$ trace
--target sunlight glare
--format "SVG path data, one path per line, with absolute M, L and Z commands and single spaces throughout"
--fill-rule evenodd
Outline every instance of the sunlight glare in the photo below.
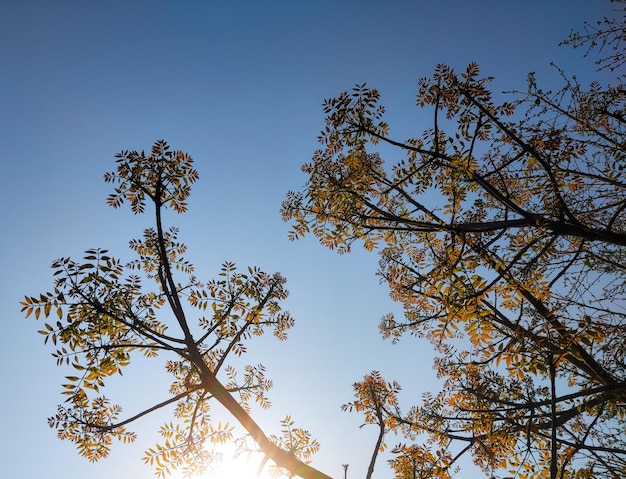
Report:
M 256 471 L 263 457 L 259 454 L 243 454 L 236 458 L 233 457 L 233 451 L 224 451 L 224 457 L 222 462 L 208 475 L 207 479 L 256 479 Z M 266 478 L 267 474 L 262 474 L 260 478 Z
M 256 472 L 263 458 L 263 454 L 251 452 L 239 454 L 236 458 L 235 455 L 236 447 L 233 445 L 225 445 L 220 447 L 220 451 L 223 455 L 222 461 L 213 465 L 212 469 L 194 476 L 185 476 L 182 466 L 172 472 L 167 477 L 170 479 L 257 479 Z M 272 462 L 270 460 L 265 466 L 259 479 L 268 479 L 272 476 L 270 472 Z

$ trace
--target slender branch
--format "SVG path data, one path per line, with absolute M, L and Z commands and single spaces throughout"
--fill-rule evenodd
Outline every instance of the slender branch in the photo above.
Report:
M 187 390 L 171 398 L 157 404 L 135 415 L 117 423 L 108 425 L 97 424 L 88 422 L 75 417 L 74 419 L 79 423 L 89 427 L 92 427 L 101 431 L 110 431 L 126 425 L 161 408 L 176 402 L 177 401 L 186 397 L 191 392 L 202 389 L 199 385 L 198 386 L 194 386 Z
M 379 431 L 377 439 L 368 468 L 366 475 L 366 479 L 371 479 L 373 474 L 376 461 L 379 452 L 382 445 L 385 433 L 385 425 L 381 406 L 381 408 L 377 410 L 377 416 Z

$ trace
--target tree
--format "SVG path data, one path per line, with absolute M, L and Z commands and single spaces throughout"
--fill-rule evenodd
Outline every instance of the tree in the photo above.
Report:
M 366 479 L 371 479 L 379 452 L 386 450 L 386 445 L 383 441 L 388 430 L 393 430 L 396 426 L 396 422 L 394 417 L 385 413 L 386 409 L 397 407 L 397 397 L 400 387 L 395 381 L 390 383 L 385 381 L 377 370 L 371 373 L 365 376 L 363 381 L 353 384 L 356 399 L 354 402 L 342 405 L 342 410 L 352 412 L 352 411 L 363 412 L 365 417 L 365 422 L 361 427 L 367 424 L 377 424 L 379 431 L 377 439 L 368 468 L 366 475 Z
M 389 387 L 369 388 L 371 376 L 355 386 L 361 400 L 354 403 L 354 410 L 365 411 L 366 421 L 403 434 L 410 443 L 397 445 L 391 463 L 396 478 L 449 478 L 460 457 L 468 453 L 489 477 L 506 471 L 517 478 L 620 478 L 626 476 L 626 169 L 626 88 L 617 75 L 617 85 L 603 87 L 596 81 L 587 89 L 561 72 L 565 86 L 557 92 L 543 91 L 532 74 L 526 91 L 512 92 L 499 103 L 489 89 L 490 77 L 482 77 L 475 63 L 459 74 L 446 65 L 438 65 L 433 76 L 418 82 L 417 106 L 432 110 L 432 126 L 418 137 L 402 140 L 391 137 L 378 91 L 362 85 L 325 101 L 326 125 L 318 140 L 323 146 L 303 168 L 309 178 L 302 192 L 289 192 L 282 208 L 283 219 L 292 223 L 291 240 L 313 233 L 323 245 L 345 254 L 356 241 L 380 254 L 379 274 L 389 286 L 393 298 L 404 305 L 404 319 L 388 315 L 379 323 L 382 336 L 397 342 L 404 333 L 428 339 L 438 353 L 435 365 L 443 385 L 439 394 L 425 394 L 422 403 L 405 412 L 385 399 Z M 585 34 L 573 33 L 567 41 L 577 46 L 617 46 L 598 63 L 609 71 L 618 70 L 624 58 L 620 43 L 626 34 L 623 14 L 620 20 L 607 20 Z M 389 166 L 374 148 L 382 144 L 403 152 L 406 158 Z
M 271 386 L 262 366 L 246 365 L 239 376 L 233 360 L 246 352 L 246 342 L 269 331 L 279 340 L 284 340 L 294 321 L 279 305 L 287 296 L 284 278 L 279 274 L 268 274 L 255 267 L 240 273 L 232 263 L 224 263 L 218 279 L 203 283 L 195 277 L 193 265 L 183 258 L 187 246 L 177 240 L 178 229 L 164 227 L 163 211 L 170 208 L 177 213 L 185 213 L 191 185 L 199 178 L 191 157 L 180 151 L 171 151 L 165 141 L 156 141 L 149 155 L 128 150 L 117 154 L 117 170 L 104 176 L 105 181 L 116 185 L 107 203 L 116 209 L 128 202 L 134 214 L 145 213 L 147 204 L 153 210 L 155 226 L 145 229 L 142 239 L 131 240 L 130 246 L 138 258 L 125 264 L 102 249 L 89 249 L 81 261 L 63 257 L 52 264 L 55 279 L 53 291 L 25 297 L 22 304 L 26 316 L 57 318 L 44 326 L 40 333 L 58 348 L 54 354 L 59 365 L 68 365 L 76 371 L 62 387 L 67 399 L 49 420 L 50 426 L 57 429 L 59 438 L 75 442 L 82 455 L 94 462 L 107 456 L 113 439 L 133 442 L 137 436 L 126 428 L 141 417 L 174 404 L 174 418 L 160 429 L 164 442 L 147 451 L 144 459 L 155 466 L 160 477 L 181 466 L 187 474 L 199 472 L 210 466 L 219 456 L 211 446 L 234 440 L 234 427 L 226 423 L 211 421 L 210 406 L 217 401 L 240 423 L 266 458 L 291 477 L 320 478 L 330 477 L 310 467 L 307 460 L 319 447 L 306 430 L 296 428 L 289 416 L 285 420 L 281 437 L 267 436 L 250 416 L 252 400 L 264 408 L 270 406 L 266 394 Z M 146 409 L 124 419 L 119 418 L 123 409 L 101 393 L 108 379 L 122 372 L 136 353 L 151 359 L 166 355 L 166 370 L 172 377 L 169 395 Z M 155 289 L 147 288 L 146 282 L 154 283 Z

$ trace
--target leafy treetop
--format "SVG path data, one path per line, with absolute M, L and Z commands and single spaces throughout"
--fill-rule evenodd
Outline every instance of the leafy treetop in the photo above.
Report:
M 389 286 L 392 297 L 404 306 L 404 319 L 386 315 L 379 324 L 383 337 L 397 341 L 406 333 L 429 339 L 439 354 L 435 365 L 444 387 L 407 411 L 386 400 L 389 387 L 370 388 L 385 381 L 374 374 L 355 386 L 359 399 L 352 408 L 365 413 L 366 421 L 404 435 L 409 443 L 396 446 L 391 464 L 397 478 L 422 477 L 449 479 L 461 456 L 467 454 L 490 476 L 505 471 L 521 479 L 532 477 L 568 478 L 599 477 L 614 478 L 626 476 L 626 312 L 626 153 L 626 98 L 624 84 L 603 87 L 595 81 L 586 89 L 562 72 L 564 87 L 555 92 L 541 90 L 533 74 L 529 76 L 527 91 L 513 92 L 498 102 L 489 87 L 492 78 L 483 76 L 475 63 L 459 73 L 447 65 L 438 65 L 432 77 L 418 81 L 417 107 L 431 111 L 431 127 L 412 139 L 392 138 L 378 91 L 361 85 L 325 101 L 326 124 L 319 137 L 322 147 L 302 169 L 309 176 L 303 191 L 289 193 L 282 207 L 283 218 L 291 223 L 291 240 L 313 233 L 322 244 L 343 254 L 356 242 L 380 253 L 380 275 Z M 401 161 L 386 164 L 375 148 L 383 143 L 405 154 Z M 626 36 L 623 19 L 607 23 L 616 39 Z M 618 50 L 610 65 L 619 66 L 623 53 Z
M 80 262 L 64 257 L 54 262 L 54 289 L 50 292 L 25 297 L 22 305 L 25 315 L 57 319 L 46 323 L 40 333 L 57 348 L 54 354 L 59 365 L 69 365 L 76 373 L 67 377 L 62 390 L 67 399 L 49 420 L 50 426 L 57 429 L 59 438 L 73 441 L 83 455 L 93 462 L 108 456 L 113 438 L 125 442 L 134 441 L 137 435 L 126 428 L 142 417 L 170 405 L 174 406 L 173 420 L 165 423 L 160 430 L 163 442 L 147 450 L 144 460 L 154 466 L 159 477 L 181 467 L 187 475 L 203 471 L 220 457 L 215 445 L 235 440 L 236 427 L 211 417 L 211 404 L 216 400 L 232 415 L 265 458 L 263 465 L 270 459 L 278 472 L 308 478 L 329 478 L 308 465 L 310 456 L 320 447 L 305 430 L 294 427 L 290 417 L 283 424 L 281 437 L 266 435 L 250 415 L 252 400 L 264 409 L 271 406 L 267 394 L 272 385 L 262 365 L 243 365 L 240 375 L 238 358 L 246 354 L 246 342 L 269 331 L 279 340 L 284 340 L 294 323 L 290 314 L 279 305 L 287 296 L 284 278 L 278 273 L 268 274 L 253 266 L 240 273 L 233 263 L 224 263 L 217 279 L 204 283 L 195 278 L 193 265 L 183 258 L 187 247 L 178 240 L 178 229 L 163 227 L 162 210 L 169 207 L 178 213 L 185 212 L 191 184 L 199 178 L 191 157 L 180 151 L 171 151 L 165 141 L 156 141 L 150 154 L 125 151 L 117 155 L 117 171 L 105 174 L 105 181 L 117 185 L 107 202 L 116 209 L 127 201 L 135 214 L 144 213 L 148 205 L 152 206 L 156 226 L 144 230 L 143 237 L 129 242 L 137 258 L 124 264 L 103 249 L 89 249 Z M 137 352 L 151 359 L 165 355 L 165 370 L 172 378 L 167 395 L 147 408 L 123 419 L 121 406 L 114 404 L 102 393 L 109 378 L 122 372 Z

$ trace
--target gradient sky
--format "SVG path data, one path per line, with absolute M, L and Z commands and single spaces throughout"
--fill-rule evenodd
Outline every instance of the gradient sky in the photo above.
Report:
M 381 340 L 376 329 L 381 315 L 399 311 L 375 276 L 377 256 L 358 251 L 342 257 L 325 249 L 310 238 L 291 244 L 278 211 L 287 189 L 300 189 L 306 179 L 299 169 L 318 146 L 315 139 L 323 124 L 322 100 L 364 82 L 381 90 L 393 136 L 416 136 L 429 125 L 429 113 L 414 108 L 417 79 L 431 74 L 436 63 L 447 63 L 459 69 L 476 60 L 485 75 L 495 75 L 494 90 L 524 89 L 527 72 L 534 71 L 542 85 L 558 80 L 551 60 L 586 83 L 597 76 L 592 63 L 582 58 L 583 52 L 557 46 L 570 31 L 611 12 L 608 0 L 565 0 L 279 1 L 63 1 L 0 0 L 0 127 L 2 172 L 0 253 L 2 260 L 0 315 L 5 329 L 0 342 L 2 434 L 0 441 L 0 476 L 9 478 L 88 479 L 153 477 L 151 469 L 140 461 L 144 450 L 155 445 L 157 427 L 170 417 L 157 415 L 134 426 L 140 437 L 134 446 L 115 447 L 109 459 L 92 465 L 78 455 L 73 444 L 57 440 L 45 420 L 56 410 L 65 370 L 56 367 L 37 330 L 42 323 L 23 319 L 18 304 L 23 296 L 52 289 L 50 262 L 62 256 L 79 257 L 86 248 L 103 247 L 124 261 L 132 258 L 127 241 L 140 236 L 150 219 L 104 205 L 109 189 L 101 175 L 114 168 L 114 154 L 123 149 L 149 149 L 158 138 L 193 155 L 201 178 L 192 191 L 189 213 L 171 220 L 179 229 L 201 280 L 216 277 L 222 261 L 233 261 L 243 268 L 251 264 L 287 277 L 291 296 L 285 304 L 297 321 L 287 343 L 263 341 L 250 345 L 249 363 L 263 363 L 275 384 L 272 409 L 254 415 L 269 433 L 279 433 L 279 422 L 287 413 L 322 443 L 313 465 L 335 477 L 344 477 L 341 464 L 350 463 L 349 478 L 363 478 L 376 435 L 375 427 L 359 429 L 362 417 L 340 412 L 340 405 L 352 400 L 352 384 L 374 368 L 404 386 L 401 401 L 405 406 L 418 402 L 422 391 L 436 390 L 429 344 L 408 337 L 395 346 Z M 140 364 L 128 371 L 112 399 L 126 406 L 126 412 L 158 398 L 142 397 L 166 378 L 162 369 Z M 392 477 L 382 459 L 374 477 Z

